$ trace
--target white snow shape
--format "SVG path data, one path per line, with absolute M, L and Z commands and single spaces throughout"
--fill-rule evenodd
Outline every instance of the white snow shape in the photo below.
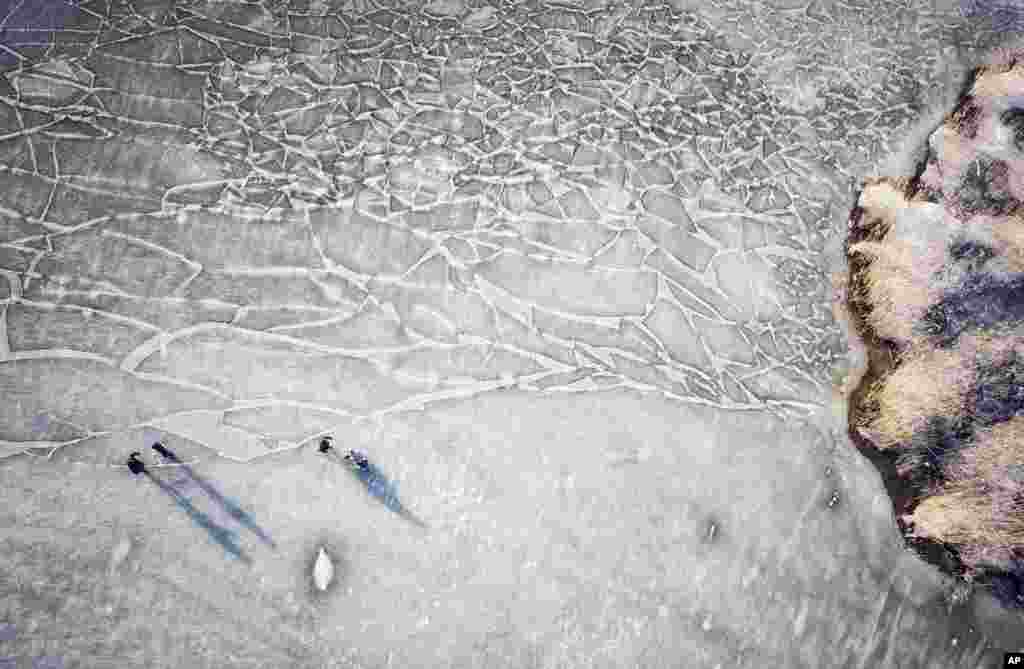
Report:
M 334 575 L 334 566 L 331 558 L 321 546 L 313 570 L 313 575 L 314 585 L 321 591 L 325 591 L 333 579 Z

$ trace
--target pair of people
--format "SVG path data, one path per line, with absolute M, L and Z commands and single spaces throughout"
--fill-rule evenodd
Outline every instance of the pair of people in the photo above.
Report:
M 343 456 L 343 460 L 355 466 L 361 470 L 365 471 L 370 468 L 369 460 L 366 453 L 358 449 L 351 449 Z M 332 437 L 327 436 L 321 439 L 319 446 L 319 453 L 328 454 L 334 450 Z
M 246 564 L 251 565 L 252 560 L 237 542 L 237 532 L 216 521 L 207 513 L 196 507 L 192 500 L 175 487 L 152 473 L 141 459 L 141 453 L 136 451 L 131 453 L 126 465 L 133 475 L 143 475 L 155 484 L 173 500 L 198 526 L 204 529 L 213 540 L 219 544 L 229 553 Z M 226 512 L 229 517 L 251 530 L 266 544 L 276 549 L 276 542 L 256 523 L 254 518 L 238 504 L 220 492 L 216 486 L 193 470 L 174 453 L 158 442 L 152 445 L 152 449 L 161 455 L 164 459 L 177 465 L 185 474 L 192 481 Z
M 392 481 L 377 467 L 370 462 L 366 453 L 358 449 L 350 449 L 340 458 L 351 467 L 354 473 L 366 487 L 369 493 L 381 502 L 390 510 L 398 514 L 419 527 L 427 529 L 426 523 L 408 510 L 398 498 L 396 484 Z M 319 452 L 326 455 L 330 454 L 334 451 L 333 440 L 329 435 L 321 439 L 319 446 Z

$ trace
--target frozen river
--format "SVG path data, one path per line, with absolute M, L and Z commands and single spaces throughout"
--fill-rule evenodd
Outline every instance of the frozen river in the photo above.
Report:
M 982 594 L 950 599 L 951 583 L 904 548 L 881 477 L 848 440 L 840 388 L 859 362 L 833 309 L 833 276 L 844 269 L 839 251 L 858 182 L 916 122 L 946 81 L 951 58 L 994 39 L 950 2 L 617 2 L 224 2 L 23 0 L 0 7 L 0 333 L 0 654 L 19 667 L 445 667 L 928 668 L 1001 666 L 1002 650 L 1024 650 L 1024 618 L 1001 612 Z M 275 539 L 276 549 L 240 532 L 252 565 L 235 562 L 159 489 L 124 465 L 139 450 L 154 474 L 200 505 L 200 490 L 148 448 L 158 439 L 241 506 Z M 404 503 L 429 529 L 402 522 L 316 447 L 328 433 L 339 449 L 361 448 L 394 480 Z

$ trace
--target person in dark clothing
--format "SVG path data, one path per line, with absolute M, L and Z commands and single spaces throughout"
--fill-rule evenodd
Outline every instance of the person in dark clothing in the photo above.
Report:
M 139 459 L 141 454 L 137 451 L 131 453 L 127 462 L 127 464 L 131 473 L 138 475 L 146 470 L 144 463 Z

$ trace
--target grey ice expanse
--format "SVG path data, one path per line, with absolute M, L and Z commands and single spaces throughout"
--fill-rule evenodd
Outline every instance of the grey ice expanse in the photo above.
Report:
M 879 476 L 848 441 L 835 386 L 857 362 L 832 311 L 830 281 L 856 183 L 915 122 L 947 75 L 949 58 L 996 39 L 950 2 L 848 2 L 501 3 L 227 2 L 9 0 L 0 12 L 0 503 L 0 667 L 309 668 L 928 668 L 1001 666 L 1002 650 L 1024 649 L 1024 617 L 999 612 L 983 594 L 950 599 L 951 583 L 904 548 Z M 276 552 L 241 534 L 253 568 L 234 562 L 152 483 L 128 473 L 124 460 L 159 439 L 247 508 L 280 545 Z M 324 433 L 344 448 L 359 446 L 399 483 L 402 500 L 431 526 L 425 534 L 375 503 L 343 469 L 315 452 Z M 318 595 L 310 572 L 321 545 L 336 558 L 333 587 Z M 174 467 L 153 469 L 201 503 Z

